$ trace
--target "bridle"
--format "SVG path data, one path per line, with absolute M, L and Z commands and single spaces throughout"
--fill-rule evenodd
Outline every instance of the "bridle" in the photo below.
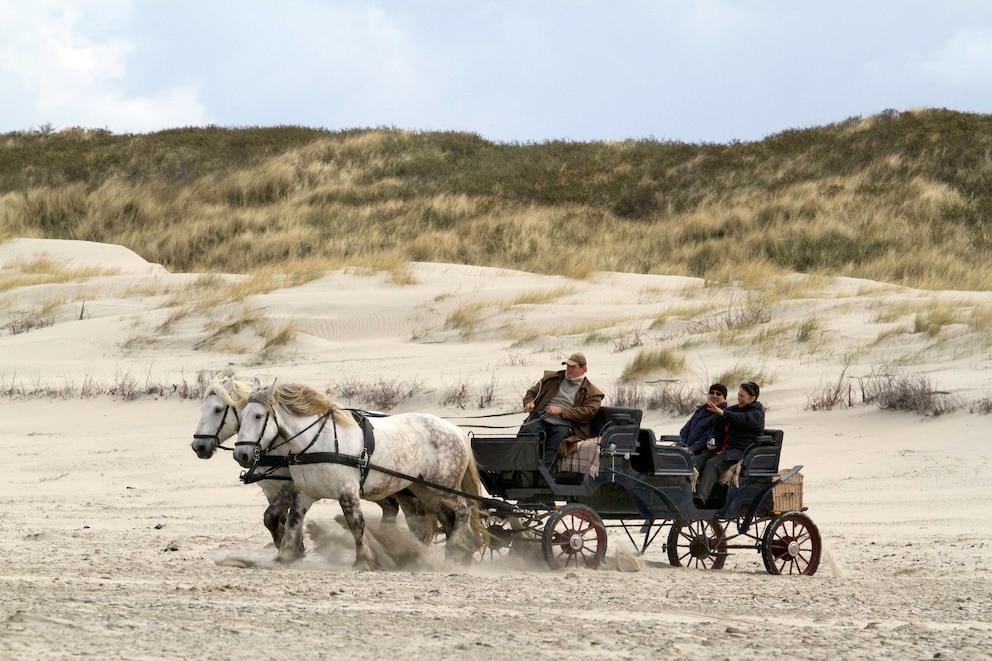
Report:
M 319 425 L 311 441 L 300 454 L 305 453 L 315 444 L 330 418 L 335 431 L 334 438 L 336 451 L 338 443 L 337 428 L 332 416 L 334 410 L 332 409 L 320 415 L 311 423 L 292 436 L 288 437 L 283 436 L 282 429 L 278 422 L 274 408 L 266 404 L 266 416 L 256 440 L 252 441 L 245 441 L 239 440 L 235 442 L 235 446 L 254 446 L 254 461 L 257 463 L 261 457 L 280 447 L 289 443 L 315 426 Z M 261 444 L 270 418 L 276 427 L 276 438 L 282 437 L 281 441 L 271 445 L 263 450 Z
M 243 441 L 239 439 L 233 443 L 235 447 L 246 445 L 254 447 L 251 467 L 241 474 L 241 480 L 247 484 L 261 478 L 255 477 L 255 469 L 261 466 L 272 466 L 269 471 L 290 465 L 292 455 L 274 457 L 268 455 L 272 451 L 285 445 L 294 439 L 304 434 L 315 425 L 320 425 L 302 454 L 311 448 L 323 431 L 329 419 L 334 426 L 334 444 L 336 449 L 338 440 L 338 431 L 337 424 L 333 422 L 333 409 L 328 411 L 299 431 L 288 437 L 284 436 L 274 408 L 265 403 L 265 419 L 258 433 L 258 437 L 253 441 Z M 282 438 L 277 442 L 262 450 L 262 440 L 265 436 L 265 430 L 269 425 L 270 417 L 276 428 L 276 438 Z
M 225 403 L 225 409 L 218 426 L 216 430 L 213 434 L 194 434 L 193 437 L 195 440 L 204 439 L 213 439 L 213 450 L 222 449 L 233 452 L 233 448 L 229 448 L 221 445 L 221 440 L 218 435 L 224 427 L 226 420 L 229 411 L 233 411 L 237 426 L 240 427 L 240 418 L 236 407 Z
M 361 469 L 360 485 L 363 486 L 368 473 L 368 450 L 364 449 L 361 457 L 353 457 L 340 454 L 339 445 L 338 428 L 333 416 L 335 409 L 331 409 L 320 415 L 312 422 L 291 436 L 285 436 L 276 416 L 275 408 L 265 403 L 266 415 L 256 440 L 252 441 L 236 441 L 235 446 L 253 446 L 253 464 L 241 474 L 241 480 L 247 484 L 264 478 L 276 468 L 287 467 L 292 464 L 313 463 L 328 461 L 356 466 Z M 285 456 L 269 456 L 270 452 L 289 443 L 316 426 L 317 428 L 308 445 L 299 453 L 290 453 Z M 334 434 L 334 453 L 314 453 L 308 452 L 319 439 L 329 420 Z M 276 438 L 281 440 L 262 449 L 261 444 L 270 419 L 276 427 Z M 255 476 L 256 469 L 262 466 L 274 467 L 261 476 Z

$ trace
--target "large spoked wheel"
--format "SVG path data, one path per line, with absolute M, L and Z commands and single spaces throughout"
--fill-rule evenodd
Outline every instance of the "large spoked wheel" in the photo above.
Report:
M 809 517 L 800 512 L 786 512 L 777 517 L 767 527 L 762 538 L 762 557 L 766 570 L 771 574 L 813 575 L 817 570 L 821 557 L 822 544 L 820 535 L 816 526 Z
M 717 520 L 691 520 L 684 526 L 677 523 L 673 524 L 668 538 L 667 549 L 670 564 L 677 567 L 683 566 L 706 569 L 722 569 L 725 563 L 727 552 L 723 526 Z
M 516 517 L 507 517 L 495 520 L 487 528 L 488 543 L 476 551 L 475 557 L 481 561 L 503 559 L 511 557 L 533 558 L 540 540 L 540 534 L 534 530 L 532 521 L 522 521 Z
M 597 568 L 605 557 L 607 546 L 607 534 L 601 518 L 596 512 L 587 506 L 576 503 L 571 503 L 554 512 L 550 517 L 543 531 L 542 547 L 545 559 L 550 568 L 557 570 L 570 567 L 592 569 Z
M 475 557 L 480 560 L 490 560 L 507 557 L 509 553 L 514 540 L 513 537 L 514 533 L 507 520 L 502 520 L 487 526 L 487 535 L 488 543 L 477 550 Z

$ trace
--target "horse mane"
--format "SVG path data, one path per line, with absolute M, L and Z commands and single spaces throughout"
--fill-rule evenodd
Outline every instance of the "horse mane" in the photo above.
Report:
M 232 385 L 233 391 L 228 391 L 226 382 L 214 381 L 207 389 L 205 398 L 211 394 L 215 394 L 228 406 L 240 408 L 246 403 L 251 392 L 251 384 L 232 379 Z
M 267 390 L 253 391 L 247 401 L 261 403 L 269 407 L 280 405 L 293 415 L 303 416 L 312 415 L 323 415 L 331 411 L 335 423 L 346 426 L 357 426 L 355 419 L 350 415 L 335 402 L 330 400 L 313 388 L 304 384 L 281 384 L 276 386 L 274 392 L 270 394 Z

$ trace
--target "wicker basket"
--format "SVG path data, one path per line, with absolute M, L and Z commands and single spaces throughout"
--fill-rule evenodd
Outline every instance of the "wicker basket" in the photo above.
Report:
M 771 497 L 772 501 L 771 506 L 774 511 L 780 512 L 801 510 L 803 506 L 803 475 L 798 473 L 787 480 L 778 483 L 772 490 Z M 788 470 L 781 470 L 780 475 L 785 474 Z

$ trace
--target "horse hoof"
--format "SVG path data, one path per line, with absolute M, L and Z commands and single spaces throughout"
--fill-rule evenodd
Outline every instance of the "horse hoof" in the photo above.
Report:
M 284 555 L 280 554 L 275 558 L 275 562 L 283 565 L 288 566 L 296 562 L 302 558 L 302 555 L 292 555 L 288 554 Z

